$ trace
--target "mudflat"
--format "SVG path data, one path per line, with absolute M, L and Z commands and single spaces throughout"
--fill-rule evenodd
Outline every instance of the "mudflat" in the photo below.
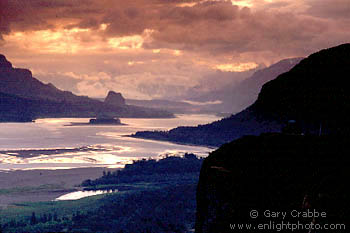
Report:
M 69 169 L 47 170 L 27 170 L 5 171 L 0 171 L 0 207 L 2 207 L 17 203 L 26 202 L 51 201 L 60 196 L 67 193 L 82 189 L 79 186 L 81 182 L 87 179 L 95 179 L 102 176 L 103 171 L 110 171 L 116 169 L 110 169 L 101 167 L 99 168 L 81 168 Z

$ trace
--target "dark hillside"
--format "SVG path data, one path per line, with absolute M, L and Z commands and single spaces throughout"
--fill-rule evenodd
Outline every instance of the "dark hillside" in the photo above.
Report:
M 272 229 L 232 231 L 229 224 L 240 224 L 244 223 L 251 224 L 256 227 L 260 224 L 268 224 L 272 219 L 277 225 L 283 222 L 309 224 L 313 221 L 312 217 L 302 218 L 304 217 L 295 218 L 291 216 L 293 210 L 302 212 L 307 210 L 327 213 L 327 218 L 314 218 L 315 224 L 345 224 L 349 225 L 350 208 L 348 183 L 347 181 L 350 177 L 349 138 L 325 136 L 309 136 L 274 134 L 266 134 L 259 136 L 247 136 L 222 146 L 203 161 L 197 192 L 197 213 L 196 232 L 276 232 Z M 263 214 L 266 210 L 287 212 L 288 216 L 284 219 L 280 218 L 266 218 Z M 249 218 L 249 212 L 256 209 L 260 214 L 257 219 Z M 278 232 L 292 232 L 292 229 L 285 229 Z M 310 232 L 300 228 L 297 232 Z

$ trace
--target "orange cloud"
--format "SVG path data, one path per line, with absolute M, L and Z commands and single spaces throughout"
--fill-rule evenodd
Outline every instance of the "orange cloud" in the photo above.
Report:
M 270 64 L 286 57 L 304 56 L 320 49 L 348 41 L 350 37 L 348 6 L 348 0 L 323 0 L 322 4 L 317 0 L 137 0 L 130 1 L 120 0 L 29 0 L 0 0 L 0 50 L 19 66 L 41 70 L 40 79 L 77 92 L 77 83 L 86 80 L 79 87 L 79 92 L 100 88 L 107 90 L 109 86 L 130 92 L 127 96 L 158 97 L 169 95 L 174 96 L 185 91 L 183 83 L 199 91 L 210 90 L 219 82 L 212 83 L 201 77 L 221 69 L 220 78 L 224 73 L 241 72 L 251 69 L 262 63 Z M 101 72 L 106 73 L 112 80 L 99 78 Z M 227 81 L 218 83 L 219 87 L 233 80 L 227 77 Z
M 253 62 L 249 62 L 251 63 L 243 63 L 225 64 L 220 64 L 215 66 L 215 68 L 222 71 L 231 72 L 241 72 L 257 68 L 258 66 L 259 65 Z

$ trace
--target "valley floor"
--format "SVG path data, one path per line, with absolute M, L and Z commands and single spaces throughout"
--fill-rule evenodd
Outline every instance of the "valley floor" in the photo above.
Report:
M 131 232 L 192 232 L 195 224 L 196 198 L 196 191 L 200 168 L 203 160 L 192 154 L 186 154 L 182 157 L 178 156 L 165 157 L 159 160 L 149 159 L 137 160 L 121 169 L 94 168 L 59 170 L 39 170 L 0 172 L 0 232 Z M 78 190 L 118 190 L 114 192 L 73 200 L 51 201 L 63 194 Z
M 0 208 L 3 208 L 9 205 L 17 203 L 31 201 L 31 202 L 50 201 L 62 195 L 79 189 L 78 185 L 80 185 L 83 180 L 90 179 L 95 179 L 99 177 L 103 174 L 103 171 L 116 169 L 100 168 L 82 168 L 70 169 L 48 170 L 27 170 L 5 171 L 0 171 Z

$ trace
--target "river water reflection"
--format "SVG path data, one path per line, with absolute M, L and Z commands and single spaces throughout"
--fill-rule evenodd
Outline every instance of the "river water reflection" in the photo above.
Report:
M 181 145 L 171 143 L 125 137 L 138 131 L 149 130 L 167 130 L 179 126 L 195 126 L 199 124 L 205 124 L 219 119 L 219 117 L 212 115 L 192 115 L 184 114 L 172 119 L 143 119 L 121 118 L 121 122 L 127 125 L 90 125 L 66 126 L 71 123 L 84 122 L 88 122 L 89 118 L 82 118 L 78 119 L 66 118 L 40 119 L 33 123 L 0 123 L 0 170 L 27 169 L 61 169 L 85 167 L 109 167 L 116 168 L 121 167 L 135 159 L 149 157 L 157 157 L 167 155 L 182 154 L 186 152 L 190 152 L 205 156 L 214 149 L 205 147 Z
M 92 196 L 103 194 L 109 194 L 107 193 L 117 192 L 117 190 L 93 190 L 89 191 L 77 191 L 62 195 L 55 199 L 55 201 L 73 200 L 76 200 L 87 197 Z

